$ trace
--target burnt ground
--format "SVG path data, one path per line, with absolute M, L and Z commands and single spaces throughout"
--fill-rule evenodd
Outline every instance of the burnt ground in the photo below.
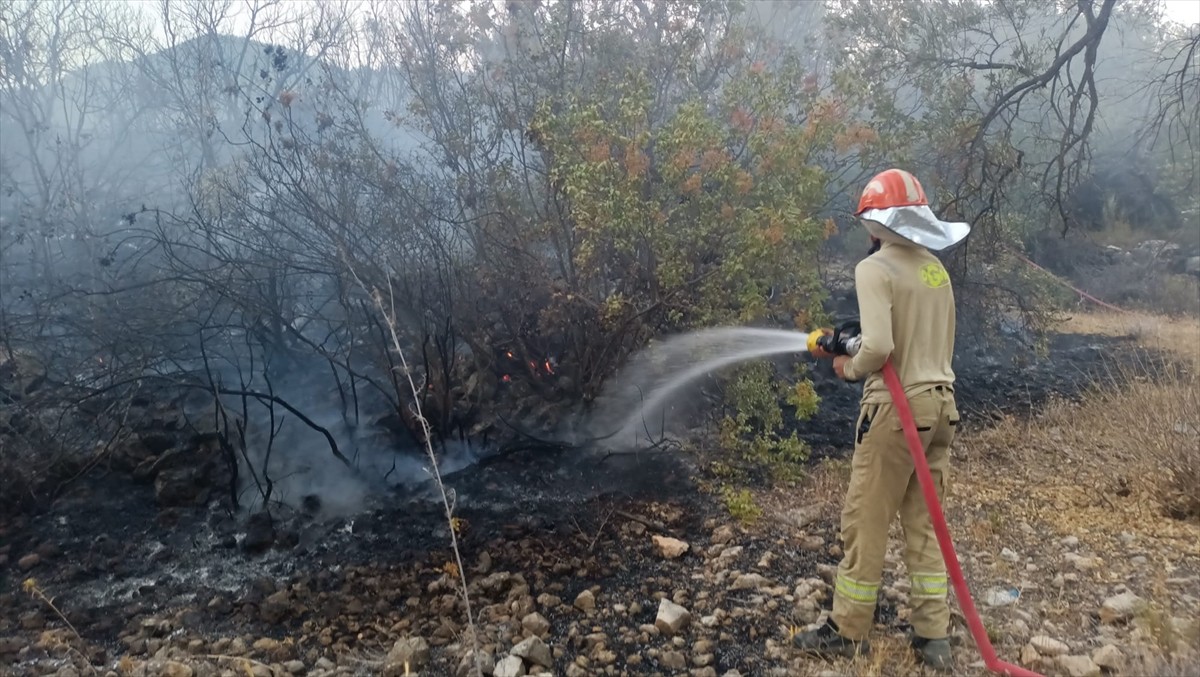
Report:
M 319 674 L 405 674 L 386 654 L 400 637 L 420 637 L 434 647 L 426 674 L 454 674 L 459 663 L 462 608 L 454 595 L 453 562 L 444 515 L 430 492 L 380 496 L 363 513 L 322 523 L 280 513 L 274 527 L 238 519 L 217 508 L 159 509 L 151 486 L 114 471 L 79 483 L 46 513 L 0 525 L 0 667 L 19 675 L 88 673 L 85 657 L 100 675 L 114 666 L 119 674 L 194 674 L 163 662 L 175 658 L 199 675 L 231 669 Z M 799 537 L 783 525 L 758 530 L 753 538 L 732 527 L 720 504 L 696 488 L 701 470 L 683 454 L 659 453 L 603 457 L 579 451 L 531 449 L 496 458 L 448 477 L 461 523 L 462 552 L 484 647 L 501 658 L 523 634 L 541 636 L 554 651 L 555 674 L 683 674 L 767 673 L 786 668 L 789 656 L 773 647 L 798 598 L 825 603 L 818 567 L 836 564 L 839 554 L 832 519 L 811 516 L 790 524 L 805 530 Z M 1004 355 L 974 352 L 959 359 L 959 399 L 966 425 L 985 425 L 995 411 L 1020 414 L 1048 396 L 1073 396 L 1106 368 L 1106 356 L 1121 354 L 1121 339 L 1062 335 L 1053 338 L 1049 359 L 1015 364 Z M 824 413 L 800 429 L 817 457 L 846 454 L 859 391 L 817 372 Z M 662 596 L 689 609 L 694 630 L 670 639 L 653 627 Z M 657 552 L 651 535 L 671 535 L 691 544 L 683 558 L 667 560 Z M 246 547 L 266 528 L 275 546 L 253 552 Z M 898 630 L 904 626 L 886 601 L 879 620 Z M 232 664 L 230 656 L 252 656 L 255 661 Z M 38 594 L 53 598 L 55 612 Z M 576 597 L 591 590 L 593 602 Z

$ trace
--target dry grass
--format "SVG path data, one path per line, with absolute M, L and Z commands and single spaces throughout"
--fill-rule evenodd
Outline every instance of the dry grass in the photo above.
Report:
M 964 435 L 956 445 L 957 471 L 951 485 L 951 529 L 964 544 L 963 551 L 996 553 L 1005 545 L 1034 558 L 1042 573 L 1024 574 L 1001 563 L 980 565 L 967 572 L 976 595 L 987 585 L 1027 577 L 1041 586 L 1042 611 L 1064 628 L 1075 624 L 1081 612 L 1086 614 L 1118 584 L 1131 584 L 1149 599 L 1154 613 L 1137 620 L 1135 633 L 1125 641 L 1135 648 L 1126 674 L 1196 674 L 1200 629 L 1177 631 L 1171 621 L 1196 612 L 1179 598 L 1200 589 L 1200 388 L 1200 321 L 1136 314 L 1077 313 L 1063 329 L 1077 333 L 1137 337 L 1142 348 L 1164 352 L 1173 362 L 1165 365 L 1146 357 L 1117 361 L 1079 402 L 1052 401 L 1032 419 L 1009 418 L 990 428 Z M 1078 588 L 1045 589 L 1053 570 L 1063 566 L 1063 549 L 1056 544 L 1064 535 L 1079 538 L 1082 550 L 1099 559 L 1096 570 L 1082 574 Z M 1131 548 L 1148 560 L 1143 569 L 1131 564 Z
M 1095 384 L 1082 403 L 1052 402 L 1033 421 L 1011 422 L 981 433 L 972 443 L 995 450 L 1012 450 L 1022 461 L 1049 459 L 1059 462 L 1058 478 L 1090 493 L 1101 487 L 1119 495 L 1135 492 L 1163 506 L 1171 516 L 1182 519 L 1200 520 L 1200 395 L 1200 322 L 1194 319 L 1171 319 L 1142 314 L 1078 314 L 1068 320 L 1064 329 L 1077 333 L 1137 336 L 1139 346 L 1164 353 L 1174 360 L 1166 365 L 1141 355 L 1113 362 L 1106 376 Z
M 1074 312 L 1059 326 L 1062 331 L 1069 333 L 1110 336 L 1135 336 L 1141 345 L 1149 349 L 1162 351 L 1182 359 L 1200 363 L 1200 320 L 1193 317 L 1168 317 L 1142 312 L 1118 313 L 1085 311 Z

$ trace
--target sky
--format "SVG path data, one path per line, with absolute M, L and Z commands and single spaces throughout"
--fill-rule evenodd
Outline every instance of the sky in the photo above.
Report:
M 1165 15 L 1167 19 L 1184 24 L 1191 24 L 1200 23 L 1200 0 L 1160 0 L 1164 6 Z M 143 12 L 153 15 L 159 11 L 159 2 L 155 0 L 121 0 L 128 5 L 136 7 Z M 318 4 L 324 0 L 287 0 L 289 9 Z M 243 4 L 238 0 L 233 0 L 233 4 L 237 6 Z M 818 0 L 795 0 L 798 2 Z M 234 19 L 235 25 L 240 22 Z M 348 3 L 353 6 L 354 2 Z
M 1200 0 L 1165 0 L 1164 4 L 1166 17 L 1170 20 L 1185 24 L 1189 24 L 1200 23 Z

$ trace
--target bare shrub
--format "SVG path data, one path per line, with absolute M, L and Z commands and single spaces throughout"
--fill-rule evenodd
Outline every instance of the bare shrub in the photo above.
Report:
M 1167 513 L 1179 519 L 1200 519 L 1200 422 L 1200 380 L 1194 364 L 1156 363 L 1147 357 L 1132 363 L 1119 363 L 1096 385 L 1085 416 L 1080 417 L 1079 425 L 1098 437 L 1112 435 L 1128 444 L 1132 460 L 1147 471 L 1139 476 L 1150 483 Z

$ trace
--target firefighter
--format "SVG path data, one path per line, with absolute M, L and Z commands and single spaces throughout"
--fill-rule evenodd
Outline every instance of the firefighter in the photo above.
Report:
M 855 357 L 837 356 L 833 364 L 836 375 L 849 382 L 865 381 L 857 423 L 851 476 L 840 520 L 844 554 L 837 571 L 832 611 L 826 625 L 794 637 L 794 645 L 807 654 L 852 656 L 868 652 L 890 523 L 899 512 L 905 540 L 904 560 L 910 580 L 912 644 L 918 659 L 935 670 L 951 670 L 952 658 L 948 638 L 948 578 L 900 423 L 879 370 L 890 356 L 907 394 L 940 498 L 946 482 L 950 447 L 959 417 L 954 396 L 952 362 L 956 317 L 953 290 L 946 270 L 934 253 L 961 242 L 970 232 L 969 224 L 942 221 L 933 214 L 919 181 L 907 171 L 890 169 L 875 176 L 863 191 L 856 214 L 872 238 L 872 252 L 855 267 L 855 279 L 863 341 Z

